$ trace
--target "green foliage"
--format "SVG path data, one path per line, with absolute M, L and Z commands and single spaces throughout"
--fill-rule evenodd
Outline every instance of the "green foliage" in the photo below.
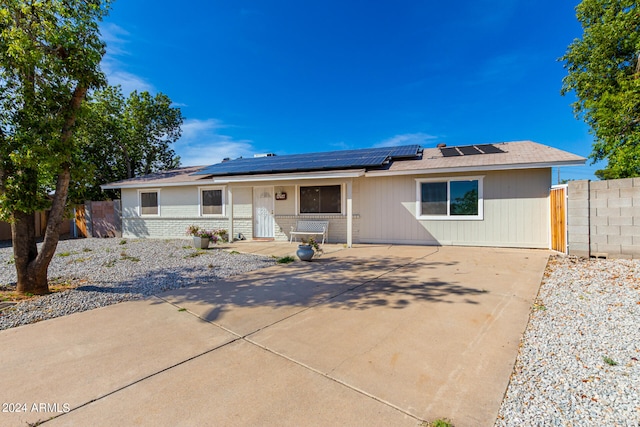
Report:
M 540 311 L 546 311 L 547 309 L 547 308 L 544 304 L 537 302 L 536 301 L 533 305 L 533 309 Z
M 287 264 L 295 261 L 295 258 L 291 256 L 283 256 L 285 257 L 278 258 L 276 261 L 277 263 L 282 264 Z
M 14 0 L 0 0 L 0 218 L 10 219 L 14 211 L 29 213 L 49 207 L 51 202 L 47 195 L 52 190 L 61 171 L 72 166 L 72 159 L 78 148 L 71 137 L 76 115 L 81 101 L 88 89 L 95 88 L 104 83 L 104 76 L 99 67 L 104 51 L 104 44 L 99 37 L 98 23 L 107 12 L 110 1 L 82 1 L 78 0 L 37 2 Z
M 605 169 L 595 172 L 599 178 L 610 179 L 640 176 L 640 7 L 636 0 L 584 0 L 576 7 L 577 17 L 583 28 L 583 38 L 574 40 L 562 59 L 569 74 L 564 78 L 562 93 L 576 92 L 577 100 L 573 105 L 576 116 L 583 119 L 590 127 L 595 139 L 591 156 L 594 162 L 607 159 L 608 163 Z
M 458 197 L 453 200 L 450 207 L 451 215 L 478 215 L 478 193 L 477 189 L 473 189 L 466 192 L 462 197 Z
M 420 426 L 427 427 L 454 427 L 454 426 L 450 420 L 446 418 L 440 418 L 433 421 L 426 423 L 428 422 L 423 422 Z
M 618 365 L 618 362 L 610 358 L 605 356 L 606 357 L 603 357 L 604 362 L 611 366 L 615 366 Z
M 313 236 L 309 236 L 311 237 L 302 237 L 301 240 L 302 243 L 311 246 L 315 251 L 316 252 L 321 252 L 320 246 L 316 240 Z
M 123 260 L 127 260 L 135 262 L 139 262 L 140 260 L 140 258 L 128 255 L 127 253 L 126 255 L 126 251 L 122 251 L 120 255 L 122 257 L 119 259 Z
M 114 267 L 117 262 L 117 259 L 112 259 L 106 262 L 102 265 L 108 268 Z
M 197 257 L 206 253 L 205 250 L 199 249 L 195 251 L 188 254 L 184 256 L 185 260 L 187 258 L 193 258 Z
M 75 160 L 85 166 L 72 177 L 77 184 L 71 187 L 77 189 L 70 197 L 78 202 L 88 199 L 95 200 L 117 197 L 114 191 L 103 193 L 100 188 L 101 184 L 135 177 L 180 166 L 180 159 L 169 146 L 180 138 L 183 119 L 180 109 L 172 106 L 172 102 L 165 94 L 159 93 L 153 96 L 146 92 L 132 92 L 126 100 L 119 86 L 110 86 L 102 90 L 90 94 L 79 119 L 77 138 L 82 148 Z

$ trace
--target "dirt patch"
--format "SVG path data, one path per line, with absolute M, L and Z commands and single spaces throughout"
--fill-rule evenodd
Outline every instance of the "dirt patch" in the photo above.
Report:
M 41 295 L 25 294 L 20 293 L 16 291 L 17 283 L 11 283 L 9 284 L 0 284 L 0 303 L 6 303 L 17 302 L 39 298 Z M 49 287 L 50 293 L 54 293 L 61 292 L 81 286 L 88 281 L 84 279 L 70 279 L 54 278 L 49 281 Z

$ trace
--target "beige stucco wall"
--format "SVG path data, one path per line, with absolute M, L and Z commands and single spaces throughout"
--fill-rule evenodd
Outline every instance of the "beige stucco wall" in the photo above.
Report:
M 424 244 L 548 248 L 549 234 L 549 207 L 548 196 L 551 183 L 551 170 L 546 168 L 540 169 L 461 174 L 431 175 L 414 175 L 360 179 L 360 241 L 374 243 L 382 242 L 389 243 Z M 484 220 L 416 220 L 416 178 L 448 178 L 458 176 L 484 176 Z

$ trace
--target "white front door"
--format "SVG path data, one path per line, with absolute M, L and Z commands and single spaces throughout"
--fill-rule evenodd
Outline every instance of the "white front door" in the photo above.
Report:
M 273 216 L 274 204 L 274 198 L 273 187 L 254 187 L 253 192 L 254 218 L 254 237 L 259 238 L 274 238 L 274 220 Z

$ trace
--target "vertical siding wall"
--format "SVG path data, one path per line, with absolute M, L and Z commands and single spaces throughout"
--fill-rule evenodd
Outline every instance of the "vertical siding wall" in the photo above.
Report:
M 551 185 L 551 169 L 538 169 L 460 174 L 434 175 L 417 175 L 371 178 L 360 178 L 360 242 L 381 243 L 383 242 L 436 245 L 497 246 L 505 247 L 549 248 L 549 189 Z M 416 178 L 453 178 L 459 176 L 484 176 L 484 220 L 416 220 Z
M 640 178 L 623 179 L 602 181 L 593 181 L 585 180 L 569 182 L 568 195 L 568 218 L 569 254 L 579 256 L 592 256 L 616 258 L 629 258 L 640 259 Z

